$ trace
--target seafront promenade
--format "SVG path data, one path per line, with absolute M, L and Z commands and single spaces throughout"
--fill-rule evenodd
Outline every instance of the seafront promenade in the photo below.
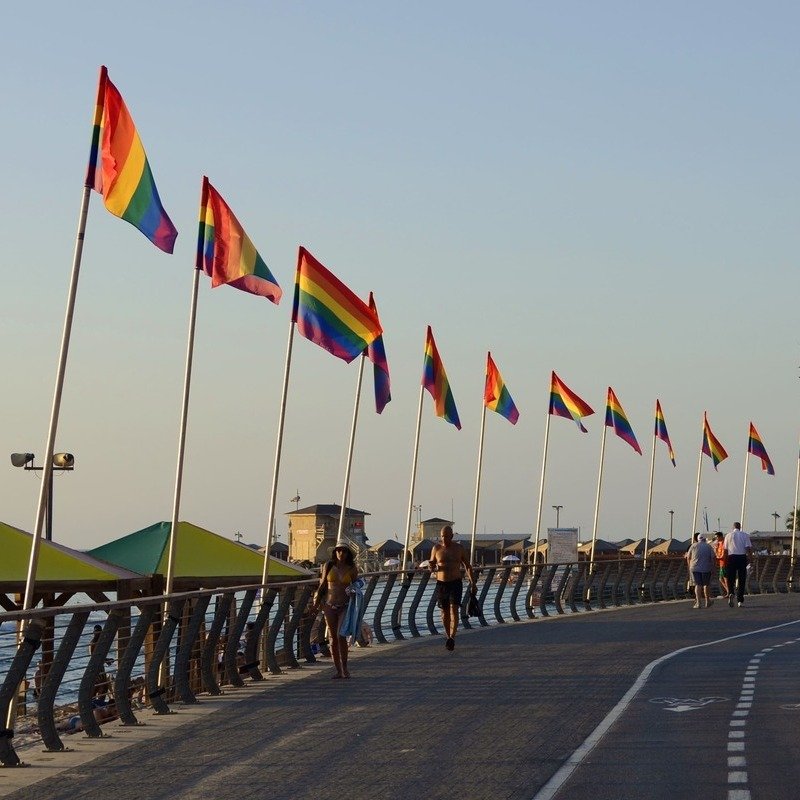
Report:
M 533 620 L 462 632 L 453 653 L 446 652 L 442 636 L 412 639 L 354 651 L 351 681 L 334 681 L 325 661 L 301 667 L 190 706 L 175 703 L 169 716 L 142 715 L 142 728 L 103 727 L 108 738 L 69 737 L 70 753 L 43 753 L 40 747 L 19 747 L 19 755 L 30 767 L 0 770 L 0 794 L 10 800 L 100 798 L 119 800 L 230 798 L 470 798 L 637 800 L 698 796 L 734 800 L 798 796 L 800 768 L 793 757 L 800 714 L 800 687 L 794 677 L 800 658 L 800 594 L 762 594 L 748 597 L 744 609 L 731 609 L 719 599 L 711 609 L 693 610 L 689 601 L 674 601 Z

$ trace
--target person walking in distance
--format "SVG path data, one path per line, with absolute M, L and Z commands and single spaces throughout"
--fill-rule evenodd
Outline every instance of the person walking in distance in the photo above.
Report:
M 721 590 L 721 595 L 724 597 L 730 595 L 729 585 L 727 575 L 727 567 L 725 554 L 724 535 L 720 530 L 715 533 L 715 540 L 714 544 L 716 564 L 718 571 L 718 578 Z
M 747 574 L 747 569 L 752 557 L 752 544 L 749 535 L 741 529 L 741 523 L 736 521 L 732 530 L 724 538 L 724 550 L 726 558 L 728 583 L 729 590 L 728 601 L 729 606 L 733 608 L 734 600 L 734 586 L 736 595 L 737 607 L 742 607 L 744 603 L 744 597 Z
M 702 608 L 704 599 L 706 609 L 713 604 L 710 594 L 710 582 L 712 571 L 715 561 L 715 554 L 713 548 L 707 543 L 705 535 L 701 534 L 697 542 L 692 544 L 686 554 L 689 570 L 693 580 L 695 595 L 694 609 Z
M 451 525 L 445 525 L 440 531 L 440 542 L 433 547 L 430 558 L 430 569 L 436 573 L 437 582 L 436 587 L 438 604 L 440 609 L 446 637 L 445 647 L 449 652 L 454 650 L 456 632 L 458 628 L 459 614 L 463 591 L 462 564 L 469 579 L 471 590 L 475 590 L 475 578 L 465 550 L 459 543 L 453 542 L 453 531 Z

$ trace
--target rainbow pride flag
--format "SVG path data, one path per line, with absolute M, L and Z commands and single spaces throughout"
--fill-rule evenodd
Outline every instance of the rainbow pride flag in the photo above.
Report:
M 100 74 L 89 161 L 85 186 L 92 188 L 103 196 L 105 207 L 114 215 L 129 222 L 137 228 L 157 247 L 167 253 L 173 252 L 177 231 L 162 206 L 142 143 L 132 118 L 119 92 L 108 77 L 107 69 L 103 65 Z
M 729 456 L 724 448 L 714 435 L 707 420 L 707 413 L 704 411 L 702 453 L 709 456 L 712 460 L 716 471 L 719 464 Z
M 581 432 L 588 433 L 581 421 L 582 417 L 591 415 L 595 412 L 588 404 L 575 394 L 563 383 L 553 370 L 551 377 L 551 384 L 549 408 L 549 414 L 571 419 L 576 422 Z
M 246 292 L 265 297 L 277 305 L 281 300 L 282 290 L 230 208 L 205 176 L 202 185 L 196 267 L 211 277 L 213 287 L 226 284 Z
M 621 405 L 612 388 L 608 387 L 606 412 L 605 419 L 605 426 L 613 429 L 616 434 L 630 445 L 640 456 L 642 452 L 628 419 Z
M 461 425 L 454 399 L 444 366 L 437 350 L 431 327 L 427 326 L 427 330 L 422 381 L 423 387 L 428 390 L 434 400 L 436 416 L 443 418 L 460 430 Z
M 512 424 L 516 424 L 519 418 L 519 412 L 489 352 L 487 356 L 484 403 L 487 408 L 496 412 L 507 419 Z
M 749 438 L 748 443 L 748 453 L 756 456 L 761 460 L 762 470 L 767 472 L 770 475 L 774 475 L 775 471 L 764 445 L 753 423 L 750 422 Z
M 349 362 L 365 351 L 383 331 L 377 316 L 364 302 L 301 246 L 298 255 L 293 303 L 292 319 L 301 335 L 317 344 L 335 356 Z
M 382 333 L 368 346 L 366 354 L 368 359 L 373 363 L 373 370 L 376 410 L 380 415 L 385 407 L 391 400 L 389 367 L 385 352 Z M 374 312 L 376 319 L 379 319 L 378 313 L 372 292 L 370 292 L 368 303 L 370 309 Z
M 655 426 L 654 435 L 665 443 L 668 449 L 669 457 L 673 465 L 676 466 L 675 455 L 671 444 L 662 410 L 658 398 L 656 402 L 655 421 Z

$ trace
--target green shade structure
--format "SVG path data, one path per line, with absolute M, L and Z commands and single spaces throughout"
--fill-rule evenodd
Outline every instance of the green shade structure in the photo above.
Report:
M 53 542 L 41 540 L 36 578 L 37 588 L 41 585 L 57 585 L 61 588 L 94 582 L 112 584 L 120 580 L 141 578 L 140 574 L 128 568 L 105 563 L 87 554 Z M 31 549 L 31 534 L 0 521 L 0 582 L 4 587 L 25 585 Z
M 260 582 L 263 566 L 263 555 L 254 549 L 231 540 L 186 521 L 180 521 L 178 525 L 175 560 L 175 578 L 183 588 L 244 584 Z M 165 520 L 90 550 L 88 555 L 145 575 L 166 574 L 171 524 Z M 270 575 L 277 579 L 300 579 L 310 577 L 311 573 L 296 565 L 272 558 L 270 566 Z

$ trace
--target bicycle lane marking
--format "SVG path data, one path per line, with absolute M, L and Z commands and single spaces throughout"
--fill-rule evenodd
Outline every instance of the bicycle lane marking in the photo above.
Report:
M 800 637 L 771 646 L 763 648 L 752 656 L 745 670 L 739 699 L 730 719 L 727 748 L 728 788 L 728 800 L 751 800 L 746 752 L 746 723 L 753 705 L 759 669 L 764 658 L 770 653 L 779 648 L 800 642 Z
M 687 652 L 779 629 L 800 623 L 800 618 L 788 622 L 677 649 L 658 658 L 648 664 L 620 700 L 602 720 L 583 742 L 565 761 L 552 777 L 538 790 L 531 800 L 552 800 L 558 792 L 597 745 L 615 722 L 622 716 L 634 698 L 645 685 L 656 667 L 673 658 Z M 729 800 L 747 800 L 744 796 L 740 798 L 729 796 Z M 743 727 L 736 724 L 735 728 Z M 742 711 L 746 709 L 736 709 Z

